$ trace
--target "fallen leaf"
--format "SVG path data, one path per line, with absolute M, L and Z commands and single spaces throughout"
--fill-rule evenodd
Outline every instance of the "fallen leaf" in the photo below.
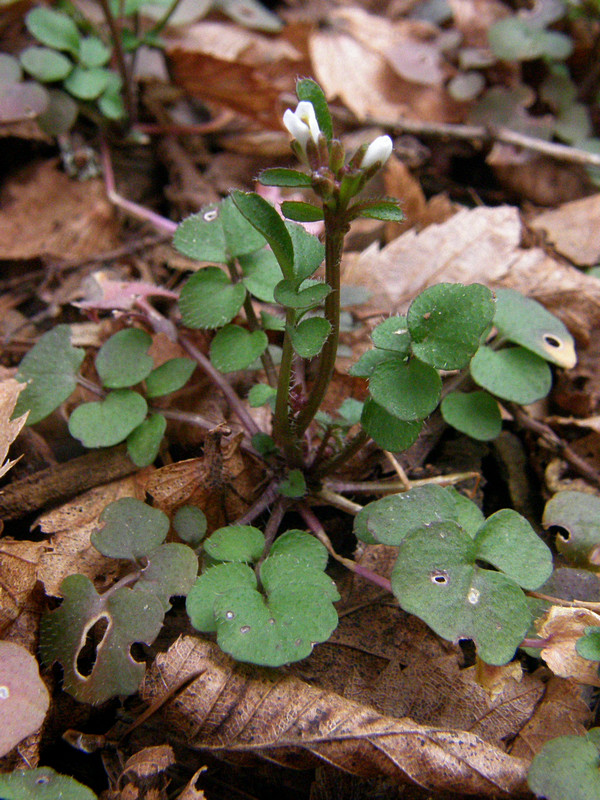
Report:
M 44 542 L 17 541 L 4 536 L 0 541 L 0 634 L 15 621 L 25 606 L 35 586 L 40 559 L 45 547 Z
M 583 636 L 586 627 L 600 627 L 600 615 L 585 608 L 576 608 L 552 606 L 542 619 L 536 623 L 538 636 L 549 641 L 541 651 L 541 655 L 555 675 L 567 678 L 572 678 L 581 683 L 588 684 L 594 686 L 600 686 L 600 680 L 598 676 L 598 662 L 585 659 L 577 653 L 575 647 L 577 640 Z
M 3 756 L 11 750 L 22 740 L 39 729 L 43 722 L 50 703 L 50 697 L 45 685 L 40 677 L 37 661 L 25 648 L 11 642 L 1 641 L 0 646 L 0 756 Z
M 16 438 L 27 420 L 28 412 L 15 419 L 11 420 L 18 397 L 26 385 L 13 379 L 0 382 L 0 478 L 8 472 L 18 459 L 5 461 L 10 445 Z
M 510 756 L 470 733 L 422 726 L 409 719 L 396 719 L 379 715 L 370 708 L 347 700 L 282 673 L 236 664 L 213 644 L 199 638 L 185 637 L 177 641 L 166 654 L 158 656 L 142 687 L 142 695 L 147 702 L 155 701 L 176 684 L 197 671 L 202 672 L 190 685 L 160 712 L 160 730 L 170 729 L 187 746 L 224 755 L 261 755 L 273 762 L 301 768 L 321 759 L 356 775 L 368 776 L 375 773 L 402 783 L 414 782 L 431 791 L 455 791 L 485 797 L 498 797 L 504 792 L 519 796 L 525 793 L 526 763 Z
M 600 243 L 598 239 L 598 227 L 600 223 L 600 193 L 566 203 L 555 209 L 541 213 L 530 222 L 531 227 L 539 231 L 543 231 L 547 239 L 559 253 L 580 267 L 588 267 L 596 265 L 600 260 Z

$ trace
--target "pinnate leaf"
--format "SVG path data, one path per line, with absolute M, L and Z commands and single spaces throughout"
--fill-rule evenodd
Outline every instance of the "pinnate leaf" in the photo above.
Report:
M 179 307 L 184 325 L 190 328 L 201 328 L 208 329 L 221 327 L 231 321 L 239 311 L 243 304 L 246 294 L 245 288 L 242 283 L 233 284 L 225 273 L 217 267 L 205 267 L 191 276 L 180 292 Z M 206 302 L 209 297 L 211 302 Z
M 214 367 L 224 373 L 245 369 L 251 366 L 266 349 L 268 345 L 267 335 L 262 330 L 249 331 L 237 325 L 228 324 L 216 333 L 211 343 L 210 350 L 210 360 Z
M 153 360 L 147 353 L 148 349 L 152 343 L 152 337 L 144 331 L 136 328 L 127 328 L 118 332 L 109 338 L 100 349 L 96 357 L 95 364 L 99 376 L 104 386 L 111 389 L 117 389 L 130 387 L 142 381 L 149 375 L 153 368 Z
M 16 405 L 14 416 L 19 416 L 29 410 L 28 425 L 32 425 L 46 417 L 71 395 L 76 386 L 76 376 L 85 356 L 85 350 L 71 346 L 71 331 L 68 325 L 60 325 L 43 335 L 21 362 L 16 377 L 18 381 L 27 383 L 27 387 L 20 395 Z
M 521 347 L 511 347 L 497 351 L 482 345 L 471 360 L 470 370 L 473 380 L 480 386 L 500 398 L 523 405 L 532 403 L 546 396 L 551 388 L 552 377 L 550 368 L 544 360 L 532 352 Z
M 164 615 L 161 601 L 149 592 L 137 587 L 123 587 L 104 596 L 98 594 L 89 578 L 83 575 L 70 575 L 61 583 L 62 605 L 42 617 L 40 633 L 40 649 L 43 662 L 48 665 L 58 661 L 64 669 L 64 688 L 79 701 L 97 704 L 117 695 L 129 695 L 136 691 L 145 671 L 145 665 L 135 660 L 130 653 L 134 642 L 152 643 L 160 631 Z M 105 621 L 106 627 L 104 635 L 96 650 L 96 656 L 90 674 L 83 674 L 78 668 L 78 658 L 85 642 L 88 631 L 99 621 Z
M 430 287 L 421 293 L 412 303 L 407 314 L 407 324 L 412 340 L 412 349 L 416 356 L 424 362 L 439 369 L 459 369 L 466 366 L 478 347 L 482 336 L 491 324 L 495 309 L 493 295 L 488 288 L 480 284 L 469 285 L 442 283 Z
M 107 447 L 117 444 L 126 439 L 129 434 L 143 422 L 147 412 L 147 404 L 144 398 L 136 392 L 126 389 L 118 389 L 109 393 L 103 401 L 85 403 L 79 406 L 74 410 L 69 419 L 69 431 L 73 437 L 80 440 L 85 447 L 93 448 L 98 447 Z

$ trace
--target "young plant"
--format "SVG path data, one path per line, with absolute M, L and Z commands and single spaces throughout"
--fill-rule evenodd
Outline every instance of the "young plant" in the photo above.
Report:
M 365 199 L 361 192 L 391 154 L 392 140 L 382 135 L 347 158 L 341 141 L 333 137 L 332 121 L 324 95 L 316 82 L 305 78 L 297 82 L 298 106 L 284 115 L 294 151 L 307 171 L 268 168 L 259 178 L 263 184 L 311 191 L 311 202 L 283 202 L 281 215 L 257 193 L 238 192 L 181 222 L 173 241 L 179 252 L 206 263 L 182 287 L 177 300 L 182 324 L 179 330 L 148 305 L 147 295 L 159 293 L 174 300 L 174 294 L 138 285 L 105 286 L 97 307 L 130 310 L 134 301 L 150 327 L 170 332 L 223 392 L 246 432 L 244 446 L 262 459 L 266 478 L 262 495 L 234 525 L 220 529 L 204 542 L 202 573 L 187 596 L 191 623 L 201 631 L 216 632 L 221 647 L 238 659 L 274 666 L 303 658 L 335 628 L 336 589 L 324 572 L 329 539 L 307 501 L 314 495 L 326 499 L 327 480 L 371 440 L 387 451 L 405 451 L 417 438 L 424 421 L 442 402 L 442 414 L 456 427 L 485 440 L 500 432 L 499 402 L 529 403 L 549 392 L 551 373 L 547 361 L 567 367 L 574 363 L 573 341 L 562 324 L 538 305 L 507 289 L 494 294 L 484 285 L 438 284 L 414 299 L 405 316 L 388 318 L 373 330 L 373 347 L 351 370 L 369 379 L 367 401 L 347 399 L 333 416 L 321 408 L 333 375 L 339 340 L 341 295 L 340 265 L 345 234 L 358 216 L 399 221 L 403 216 L 396 199 Z M 510 661 L 532 621 L 522 590 L 537 589 L 551 574 L 551 553 L 521 516 L 507 509 L 485 520 L 476 506 L 451 490 L 429 489 L 400 495 L 368 505 L 356 518 L 357 537 L 396 546 L 399 554 L 391 583 L 354 564 L 354 570 L 394 592 L 404 608 L 424 618 L 442 637 L 474 639 L 482 658 L 496 665 Z M 179 388 L 189 376 L 194 363 L 184 359 L 155 370 L 147 352 L 151 337 L 141 329 L 127 329 L 112 336 L 95 357 L 103 400 L 77 407 L 69 420 L 70 431 L 88 446 L 104 446 L 126 439 L 135 463 L 146 464 L 154 459 L 165 423 L 147 416 L 147 403 L 139 386 L 150 397 Z M 18 375 L 29 382 L 15 413 L 31 409 L 33 423 L 64 401 L 76 386 L 83 353 L 70 345 L 69 328 L 62 326 L 45 335 L 22 362 Z M 231 372 L 263 367 L 266 383 L 255 383 L 248 396 L 249 404 L 272 406 L 272 429 L 261 431 L 226 376 Z M 277 537 L 285 513 L 291 506 L 301 514 L 312 534 L 294 530 Z M 214 331 L 208 358 L 194 344 L 193 329 Z M 309 234 L 301 223 L 319 220 L 324 224 L 324 242 Z M 264 534 L 252 523 L 271 506 Z M 472 380 L 481 390 L 459 393 Z

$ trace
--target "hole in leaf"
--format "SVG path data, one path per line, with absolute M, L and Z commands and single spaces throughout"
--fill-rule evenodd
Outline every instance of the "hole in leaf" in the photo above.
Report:
M 247 625 L 245 625 L 240 627 L 240 633 L 243 634 L 248 633 L 251 629 L 251 627 Z
M 49 783 L 49 778 L 46 776 L 39 776 L 35 781 L 36 785 L 45 785 Z
M 550 334 L 544 334 L 543 337 L 544 342 L 549 346 L 554 348 L 558 348 L 562 346 L 562 342 L 556 337 Z
M 82 678 L 88 678 L 91 674 L 94 668 L 97 658 L 97 652 L 102 643 L 108 629 L 110 620 L 105 614 L 97 619 L 95 623 L 88 629 L 85 642 L 77 654 L 76 670 Z
M 213 221 L 217 219 L 219 215 L 219 209 L 215 208 L 209 210 L 203 214 L 204 221 L 209 222 Z
M 443 570 L 435 570 L 430 573 L 430 578 L 432 582 L 440 585 L 444 585 L 449 582 L 449 578 L 447 572 Z
M 571 532 L 565 528 L 561 526 L 551 526 L 550 531 L 558 536 L 565 542 L 570 541 L 571 537 Z

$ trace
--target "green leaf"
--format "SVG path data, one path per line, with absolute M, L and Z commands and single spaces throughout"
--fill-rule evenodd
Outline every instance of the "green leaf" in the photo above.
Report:
M 292 187 L 312 187 L 312 176 L 296 170 L 284 168 L 264 169 L 259 175 L 258 180 L 263 185 L 269 186 Z
M 42 130 L 51 136 L 57 136 L 68 133 L 73 126 L 77 118 L 79 111 L 78 104 L 64 91 L 57 89 L 49 89 L 47 94 L 49 102 L 47 108 L 37 118 L 38 124 Z
M 577 640 L 575 645 L 577 653 L 583 658 L 593 661 L 600 661 L 600 628 L 597 626 L 586 627 L 582 637 Z
M 373 330 L 371 335 L 373 343 L 376 348 L 397 353 L 403 358 L 409 355 L 410 347 L 410 335 L 408 331 L 406 317 L 404 316 L 393 316 L 378 324 Z
M 197 547 L 203 539 L 206 534 L 207 528 L 207 519 L 203 511 L 199 508 L 195 506 L 182 506 L 177 511 L 174 516 L 172 521 L 173 527 L 177 534 L 183 541 L 188 543 L 193 547 Z
M 265 544 L 265 538 L 260 530 L 250 525 L 231 525 L 217 530 L 205 541 L 204 551 L 215 560 L 223 562 L 238 562 L 249 563 L 257 561 L 261 557 Z
M 20 54 L 20 61 L 25 70 L 36 79 L 45 82 L 52 82 L 64 79 L 71 71 L 74 65 L 67 57 L 53 49 L 42 47 L 29 47 Z
M 582 736 L 573 735 L 557 737 L 545 743 L 540 751 L 535 755 L 528 773 L 528 783 L 531 790 L 536 796 L 554 800 L 596 800 L 600 795 L 600 728 L 593 728 Z
M 221 216 L 229 262 L 230 258 L 237 258 L 265 247 L 266 243 L 265 237 L 261 234 L 251 222 L 246 219 L 234 203 L 231 197 L 227 197 L 221 203 Z
M 405 216 L 400 207 L 398 201 L 394 200 L 383 200 L 379 201 L 371 201 L 366 204 L 360 203 L 360 216 L 384 221 L 399 222 L 404 221 Z
M 600 561 L 600 498 L 585 492 L 573 491 L 560 491 L 546 503 L 541 524 L 547 529 L 557 528 L 555 543 L 558 551 L 572 564 L 596 569 Z
M 492 24 L 488 31 L 488 40 L 491 48 L 497 58 L 507 61 L 520 61 L 534 59 L 540 57 L 544 50 L 542 40 L 540 36 L 541 32 L 530 23 L 519 17 L 512 15 Z
M 511 509 L 502 509 L 489 517 L 478 531 L 474 539 L 477 549 L 477 558 L 485 561 L 501 570 L 524 589 L 534 590 L 541 586 L 552 574 L 553 565 L 551 552 L 524 517 Z
M 439 635 L 454 642 L 465 638 L 474 640 L 480 657 L 489 664 L 501 665 L 510 661 L 527 632 L 531 618 L 523 592 L 512 580 L 501 573 L 482 568 L 476 563 L 479 556 L 476 544 L 466 532 L 455 523 L 444 521 L 432 523 L 408 533 L 400 545 L 397 560 L 391 579 L 393 591 L 403 609 L 419 617 Z
M 476 391 L 467 393 L 459 392 L 452 392 L 443 399 L 441 405 L 441 412 L 446 423 L 465 434 L 477 440 L 484 441 L 492 440 L 500 434 L 502 426 L 502 420 L 497 401 L 485 391 Z
M 168 360 L 160 366 L 150 372 L 146 378 L 146 396 L 149 398 L 160 397 L 178 390 L 184 386 L 190 378 L 196 367 L 196 363 L 188 358 L 182 357 Z
M 350 427 L 359 423 L 361 419 L 364 403 L 354 398 L 346 398 L 339 407 L 337 412 L 343 423 L 344 427 Z
M 6 87 L 10 85 L 17 84 L 22 80 L 22 69 L 18 59 L 5 53 L 0 53 L 0 84 Z
M 369 391 L 374 401 L 398 419 L 408 421 L 421 420 L 428 416 L 437 406 L 441 392 L 441 380 L 436 370 L 415 358 L 406 364 L 393 361 L 386 361 L 376 367 L 370 378 Z
M 109 338 L 100 349 L 96 357 L 95 366 L 102 383 L 106 388 L 115 389 L 127 388 L 140 382 L 148 376 L 153 368 L 153 360 L 147 353 L 152 341 L 151 336 L 144 331 L 136 328 L 127 328 L 118 332 Z
M 105 66 L 108 62 L 112 53 L 99 38 L 95 36 L 87 36 L 81 40 L 79 50 L 79 59 L 83 66 L 91 68 Z
M 295 352 L 303 358 L 312 358 L 319 354 L 331 331 L 331 325 L 328 320 L 322 317 L 311 317 L 304 320 L 294 327 L 288 326 L 288 330 Z
M 306 202 L 298 201 L 285 201 L 281 203 L 281 213 L 288 219 L 300 222 L 314 222 L 323 220 L 323 209 Z
M 214 367 L 223 373 L 227 373 L 248 368 L 267 349 L 268 341 L 266 334 L 262 330 L 249 331 L 237 325 L 228 324 L 217 332 L 210 345 L 210 360 Z
M 261 325 L 264 330 L 281 331 L 285 330 L 286 321 L 282 318 L 264 311 L 261 311 Z
M 86 68 L 76 65 L 65 80 L 63 84 L 66 90 L 75 97 L 81 100 L 93 100 L 99 97 L 106 88 L 110 78 L 110 72 L 106 69 L 97 67 L 93 68 Z
M 466 366 L 478 347 L 482 336 L 488 329 L 493 319 L 495 307 L 492 293 L 488 288 L 480 284 L 473 284 L 466 286 L 459 284 L 442 283 L 430 287 L 421 293 L 412 303 L 407 314 L 407 324 L 412 340 L 412 349 L 416 356 L 426 363 L 439 369 L 459 369 Z
M 115 120 L 119 120 L 124 118 L 126 114 L 122 93 L 122 80 L 117 74 L 109 70 L 109 78 L 106 86 L 103 92 L 97 101 L 98 107 L 103 115 L 108 119 Z
M 371 399 L 367 399 L 364 405 L 361 418 L 362 427 L 380 448 L 392 452 L 400 452 L 406 450 L 416 441 L 422 427 L 422 421 L 404 421 L 393 416 Z
M 243 272 L 242 282 L 250 294 L 266 303 L 274 303 L 274 288 L 282 277 L 281 270 L 272 250 L 263 249 L 240 257 L 239 261 Z
M 384 497 L 365 506 L 355 518 L 354 531 L 357 536 L 362 539 L 365 533 L 375 542 L 389 545 L 398 546 L 408 533 L 435 522 L 445 521 L 458 523 L 459 512 L 455 497 L 445 488 L 434 484 L 427 484 L 404 492 Z
M 250 388 L 248 395 L 248 401 L 250 406 L 254 408 L 262 406 L 274 399 L 276 395 L 276 389 L 273 387 L 266 384 L 256 384 Z
M 300 101 L 304 100 L 312 103 L 320 129 L 326 137 L 329 142 L 333 136 L 333 125 L 326 98 L 320 86 L 313 80 L 309 78 L 296 80 L 296 92 L 297 96 Z
M 27 383 L 26 388 L 21 392 L 15 408 L 14 417 L 19 416 L 30 410 L 27 425 L 33 425 L 46 417 L 66 400 L 76 388 L 76 376 L 85 356 L 85 350 L 71 346 L 71 328 L 66 325 L 59 325 L 42 336 L 21 362 L 16 377 L 18 381 Z
M 64 598 L 61 606 L 43 616 L 40 628 L 40 650 L 43 663 L 48 666 L 57 661 L 63 666 L 63 688 L 81 702 L 99 704 L 115 696 L 132 694 L 137 690 L 145 672 L 145 665 L 135 660 L 131 654 L 131 646 L 138 641 L 150 646 L 161 630 L 164 614 L 162 605 L 158 598 L 138 587 L 122 587 L 104 597 L 97 593 L 90 579 L 83 575 L 70 575 L 61 583 L 61 592 Z M 96 646 L 95 661 L 89 674 L 80 672 L 79 657 L 85 645 L 88 632 L 98 623 L 103 623 L 104 635 Z
M 201 211 L 186 218 L 178 226 L 173 238 L 173 246 L 181 253 L 190 258 L 202 261 L 210 261 L 218 263 L 227 263 L 227 253 L 225 237 L 221 216 L 221 204 L 212 204 L 201 209 Z
M 564 324 L 538 302 L 512 289 L 496 289 L 496 307 L 494 322 L 500 336 L 529 350 L 546 360 L 565 368 L 572 368 L 576 362 L 576 357 L 573 338 Z
M 246 193 L 236 190 L 231 195 L 232 201 L 240 212 L 250 223 L 268 242 L 276 257 L 285 278 L 292 279 L 293 275 L 294 252 L 291 238 L 283 221 L 271 204 L 255 193 Z
M 229 322 L 236 316 L 243 304 L 246 294 L 245 288 L 241 283 L 233 284 L 225 273 L 217 267 L 205 267 L 192 275 L 180 292 L 179 306 L 183 323 L 190 328 L 201 328 L 208 329 L 221 327 Z
M 91 534 L 91 544 L 106 557 L 138 561 L 145 557 L 166 539 L 169 528 L 169 519 L 164 513 L 135 498 L 124 497 L 110 503 L 103 511 L 99 518 L 102 527 Z
M 375 369 L 378 365 L 387 361 L 391 361 L 400 366 L 403 362 L 403 358 L 398 358 L 396 354 L 378 349 L 373 349 L 362 354 L 358 361 L 349 368 L 348 372 L 351 376 L 370 378 Z
M 97 795 L 90 789 L 69 776 L 59 774 L 49 767 L 41 767 L 33 769 L 15 771 L 11 773 L 0 775 L 0 793 L 3 800 L 56 800 L 97 800 Z
M 107 447 L 120 443 L 139 425 L 143 422 L 147 412 L 147 405 L 145 400 L 139 393 L 126 389 L 121 389 L 110 392 L 103 401 L 84 403 L 74 410 L 69 419 L 69 431 L 73 437 L 80 440 L 85 447 L 93 448 L 98 447 Z
M 48 47 L 77 54 L 79 50 L 80 36 L 77 27 L 68 14 L 43 7 L 37 7 L 28 12 L 25 19 L 28 30 L 37 40 Z
M 198 630 L 205 633 L 213 633 L 217 631 L 214 609 L 216 599 L 222 596 L 226 597 L 231 594 L 245 589 L 254 590 L 257 584 L 255 572 L 246 564 L 238 562 L 230 562 L 216 565 L 205 571 L 196 581 L 188 593 L 186 601 L 186 609 L 192 625 Z
M 471 361 L 470 369 L 473 380 L 480 386 L 500 398 L 524 405 L 532 403 L 546 396 L 550 391 L 552 380 L 551 371 L 546 361 L 530 351 L 520 347 L 513 347 L 496 351 L 486 346 L 481 346 Z
M 297 285 L 312 275 L 319 268 L 325 257 L 325 248 L 317 236 L 311 234 L 301 225 L 289 221 L 284 224 L 292 241 L 294 252 L 294 274 Z
M 166 429 L 167 422 L 165 417 L 159 413 L 155 413 L 146 419 L 130 433 L 127 439 L 127 451 L 129 456 L 136 466 L 141 467 L 148 466 L 154 462 L 158 455 L 160 445 Z
M 308 279 L 301 284 L 299 289 L 295 289 L 295 283 L 287 280 L 280 281 L 275 288 L 274 295 L 277 302 L 285 307 L 306 310 L 320 305 L 331 290 L 328 284 L 310 279 Z
M 298 469 L 292 469 L 284 479 L 279 484 L 278 489 L 280 494 L 289 498 L 297 498 L 305 496 L 307 491 L 306 482 L 303 473 Z
M 251 439 L 252 446 L 262 455 L 269 455 L 274 453 L 277 451 L 277 447 L 272 437 L 263 432 L 257 432 Z
M 198 571 L 198 561 L 197 557 L 191 548 L 181 543 L 168 542 L 159 546 L 148 554 L 148 562 L 142 571 L 140 579 L 135 587 L 151 593 L 159 600 L 165 613 L 171 608 L 171 598 L 175 596 L 186 596 L 196 580 Z
M 276 556 L 290 556 L 299 564 L 324 571 L 328 563 L 328 554 L 326 548 L 313 536 L 301 530 L 293 529 L 287 531 L 277 538 L 271 548 L 269 558 L 273 559 Z

